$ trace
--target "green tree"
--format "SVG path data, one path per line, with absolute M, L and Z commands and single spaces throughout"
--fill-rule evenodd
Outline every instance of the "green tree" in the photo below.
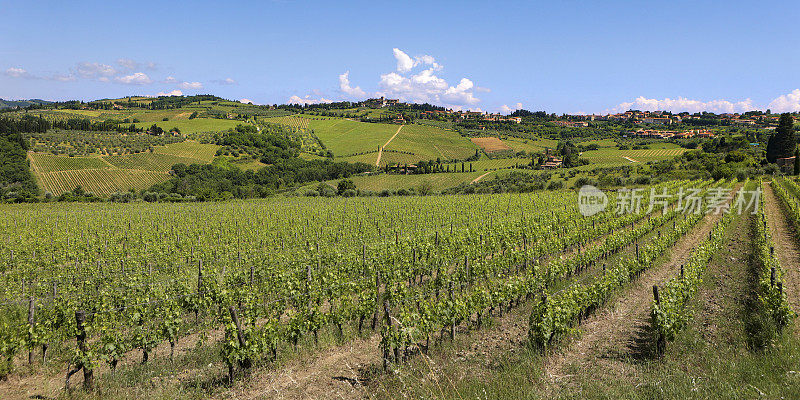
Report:
M 347 190 L 356 190 L 356 186 L 352 180 L 348 179 L 343 179 L 338 182 L 337 189 L 338 194 L 341 195 Z
M 775 133 L 770 138 L 767 144 L 766 157 L 768 162 L 773 163 L 780 158 L 790 157 L 794 154 L 796 146 L 796 140 L 794 135 L 793 118 L 789 113 L 783 113 L 780 118 L 778 127 L 775 129 Z
M 794 175 L 800 175 L 800 150 L 795 149 L 794 158 L 795 156 L 794 163 Z

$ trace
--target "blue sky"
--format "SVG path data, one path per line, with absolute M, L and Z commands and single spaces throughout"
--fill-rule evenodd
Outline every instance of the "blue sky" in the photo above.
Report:
M 602 113 L 629 108 L 682 110 L 741 111 L 771 107 L 775 111 L 800 110 L 800 2 L 677 1 L 667 2 L 615 1 L 481 2 L 315 2 L 311 1 L 207 2 L 126 1 L 28 2 L 0 0 L 0 98 L 91 99 L 178 92 L 185 94 L 206 93 L 263 104 L 305 101 L 356 100 L 381 94 L 409 101 L 426 101 L 457 108 L 507 112 L 517 107 L 560 113 Z

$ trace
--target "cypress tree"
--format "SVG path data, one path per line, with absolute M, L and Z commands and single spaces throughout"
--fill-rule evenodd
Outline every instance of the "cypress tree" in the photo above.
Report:
M 794 160 L 794 175 L 800 175 L 800 150 L 796 149 L 794 155 L 795 159 Z
M 768 162 L 773 163 L 780 158 L 790 157 L 794 154 L 796 146 L 796 140 L 794 135 L 793 118 L 789 113 L 783 113 L 780 118 L 778 127 L 775 129 L 775 133 L 769 138 L 767 145 L 767 152 L 766 156 Z

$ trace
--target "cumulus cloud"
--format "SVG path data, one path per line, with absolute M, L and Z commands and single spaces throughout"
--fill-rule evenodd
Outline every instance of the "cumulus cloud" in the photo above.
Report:
M 505 104 L 499 107 L 499 111 L 504 114 L 509 114 L 515 111 L 523 108 L 522 102 L 518 102 L 512 106 L 509 106 Z
M 117 74 L 117 70 L 112 66 L 100 63 L 81 62 L 77 64 L 75 69 L 75 73 L 79 76 L 86 79 L 92 79 L 102 77 L 108 77 L 113 76 Z
M 436 62 L 435 58 L 430 55 L 421 55 L 413 57 L 413 58 L 403 51 L 397 48 L 393 48 L 393 53 L 397 63 L 396 70 L 401 73 L 405 73 L 418 66 L 427 66 L 435 71 L 442 70 L 443 66 Z
M 5 72 L 5 75 L 15 78 L 24 78 L 31 77 L 27 70 L 20 68 L 10 67 L 12 68 L 8 68 Z
M 311 95 L 306 95 L 305 97 L 301 97 L 294 95 L 288 99 L 287 104 L 302 104 L 300 105 L 308 104 L 312 104 L 329 103 L 333 102 L 333 100 L 322 97 L 316 99 L 311 97 Z
M 247 104 L 255 104 L 252 100 L 245 98 L 243 98 L 239 100 L 240 103 Z
M 404 101 L 410 101 L 420 103 L 430 103 L 454 107 L 472 106 L 481 101 L 474 95 L 475 85 L 469 78 L 462 78 L 457 85 L 451 86 L 442 78 L 436 75 L 433 68 L 429 68 L 407 76 L 394 72 L 387 73 L 382 75 L 379 84 L 381 90 L 376 94 L 388 97 L 396 97 Z
M 347 95 L 353 97 L 362 97 L 366 95 L 366 92 L 359 87 L 351 87 L 349 77 L 349 71 L 347 71 L 339 76 L 340 90 Z
M 690 99 L 679 97 L 675 99 L 666 98 L 662 99 L 649 99 L 641 96 L 630 102 L 624 102 L 608 111 L 613 112 L 623 112 L 632 109 L 647 111 L 656 111 L 661 110 L 675 112 L 682 112 L 686 111 L 692 113 L 706 111 L 717 113 L 732 113 L 756 110 L 757 108 L 749 98 L 742 101 L 715 100 L 705 101 Z
M 396 71 L 381 74 L 379 84 L 380 89 L 375 95 L 398 98 L 402 101 L 437 104 L 459 109 L 473 106 L 481 101 L 474 95 L 477 90 L 487 90 L 477 88 L 471 79 L 463 78 L 455 86 L 451 86 L 446 80 L 437 75 L 438 71 L 442 70 L 443 66 L 437 62 L 433 56 L 423 55 L 412 58 L 400 49 L 394 48 L 393 53 L 397 63 Z
M 396 66 L 397 71 L 404 73 L 409 71 L 413 68 L 414 64 L 413 59 L 404 52 L 397 48 L 393 48 L 393 53 L 397 63 L 397 68 Z
M 171 76 L 167 76 L 164 80 L 164 83 L 173 84 L 178 83 L 178 81 L 175 77 Z
M 181 89 L 188 90 L 198 90 L 203 89 L 203 84 L 200 82 L 186 82 L 184 81 L 178 85 Z
M 800 111 L 800 89 L 796 89 L 791 92 L 787 94 L 780 96 L 769 103 L 768 108 L 773 112 L 791 112 Z
M 130 75 L 121 76 L 114 78 L 114 81 L 118 83 L 136 85 L 140 85 L 149 84 L 153 82 L 149 76 L 141 72 L 137 72 Z
M 178 89 L 167 92 L 161 92 L 157 93 L 157 96 L 182 96 L 183 94 L 184 93 L 180 90 L 176 90 Z

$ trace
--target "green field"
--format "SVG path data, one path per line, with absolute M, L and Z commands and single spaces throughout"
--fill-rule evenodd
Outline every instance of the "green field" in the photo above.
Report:
M 151 153 L 140 153 L 136 154 L 104 157 L 110 164 L 122 169 L 129 169 L 166 172 L 170 170 L 173 165 L 181 163 L 186 164 L 201 163 L 200 160 L 176 156 L 167 154 Z
M 204 144 L 194 141 L 188 140 L 184 142 L 171 144 L 166 146 L 159 146 L 154 148 L 155 153 L 175 156 L 179 157 L 196 159 L 207 163 L 211 162 L 220 146 L 213 144 Z
M 291 115 L 287 116 L 283 116 L 264 118 L 259 118 L 259 120 L 264 122 L 284 125 L 296 128 L 305 129 L 309 129 L 309 124 L 311 120 L 307 117 L 296 115 Z
M 99 157 L 73 157 L 36 153 L 29 153 L 29 157 L 34 171 L 38 170 L 48 172 L 88 169 L 95 169 L 110 168 L 109 164 L 105 162 Z
M 469 140 L 455 132 L 429 126 L 411 124 L 404 126 L 398 135 L 387 145 L 385 149 L 413 153 L 413 155 L 405 155 L 409 162 L 416 162 L 422 160 L 435 160 L 464 159 L 474 155 L 478 148 Z M 382 160 L 382 165 L 391 162 Z
M 616 165 L 624 165 L 636 163 L 643 163 L 651 161 L 658 161 L 673 158 L 689 150 L 682 148 L 673 148 L 671 149 L 653 149 L 633 150 L 603 149 L 586 151 L 582 153 L 581 158 L 585 158 L 593 165 L 611 166 Z
M 399 125 L 365 123 L 342 119 L 337 119 L 316 117 L 310 120 L 309 126 L 326 147 L 333 152 L 335 157 L 343 157 L 363 152 L 373 151 L 382 146 L 398 131 Z

